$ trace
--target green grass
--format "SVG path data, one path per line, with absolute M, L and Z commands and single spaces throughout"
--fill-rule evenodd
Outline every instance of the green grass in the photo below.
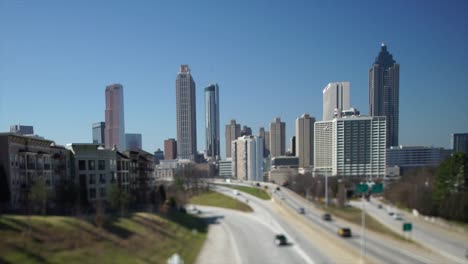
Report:
M 339 208 L 330 204 L 328 207 L 323 207 L 322 209 L 333 215 L 337 217 L 358 225 L 361 225 L 362 210 L 354 207 L 349 207 Z M 410 241 L 403 236 L 393 231 L 382 224 L 374 218 L 366 213 L 366 219 L 365 217 L 366 224 L 366 228 L 371 230 L 382 234 L 387 235 L 400 240 Z
M 189 203 L 194 204 L 210 206 L 220 207 L 248 212 L 253 211 L 251 207 L 244 203 L 240 202 L 237 200 L 217 192 L 210 191 L 193 197 L 189 200 Z
M 94 218 L 86 218 L 47 216 L 28 216 L 6 215 L 0 216 L 0 263 L 84 263 L 166 263 L 167 258 L 176 252 L 181 255 L 185 263 L 194 263 L 198 254 L 201 249 L 206 238 L 207 227 L 204 221 L 188 214 L 172 213 L 164 217 L 159 215 L 147 213 L 135 213 L 127 217 L 108 217 L 100 229 L 94 223 Z M 197 233 L 192 233 L 193 228 L 198 229 Z
M 269 200 L 270 198 L 269 194 L 264 190 L 260 188 L 243 186 L 231 185 L 223 185 L 223 186 L 238 190 L 244 192 L 257 197 L 264 200 Z

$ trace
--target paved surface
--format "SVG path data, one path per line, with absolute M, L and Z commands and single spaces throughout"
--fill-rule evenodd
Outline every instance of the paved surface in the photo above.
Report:
M 222 263 L 231 264 L 254 263 L 315 263 L 302 253 L 293 240 L 291 245 L 278 247 L 274 243 L 274 235 L 283 231 L 278 230 L 261 221 L 253 214 L 240 212 L 232 210 L 214 207 L 202 206 L 195 206 L 203 211 L 202 216 L 211 219 L 209 220 L 218 219 L 210 226 L 208 238 L 196 262 L 201 264 Z
M 370 231 L 366 230 L 365 235 L 365 254 L 372 258 L 372 262 L 391 263 L 454 263 L 454 261 L 436 254 L 410 243 L 395 240 L 375 233 Z M 321 219 L 322 211 L 312 205 L 302 197 L 285 188 L 281 188 L 281 191 L 275 192 L 273 197 L 277 197 L 281 202 L 295 210 L 301 207 L 306 209 L 305 217 L 313 223 L 320 226 L 324 229 L 330 232 L 336 233 L 339 227 L 347 226 L 351 228 L 353 232 L 353 237 L 345 240 L 351 245 L 360 250 L 361 248 L 361 230 L 360 226 L 339 219 L 335 219 L 330 222 L 326 222 Z
M 422 245 L 445 256 L 455 262 L 460 263 L 468 263 L 468 259 L 465 258 L 465 253 L 468 248 L 468 236 L 465 234 L 460 234 L 432 225 L 423 222 L 414 218 L 411 214 L 392 208 L 389 211 L 397 212 L 403 215 L 403 221 L 394 220 L 394 218 L 388 214 L 387 206 L 385 204 L 380 210 L 378 207 L 379 202 L 375 201 L 365 202 L 366 212 L 386 226 L 398 233 L 402 233 L 402 224 L 405 222 L 411 222 L 413 225 L 413 229 L 411 233 L 411 238 Z M 352 201 L 349 203 L 354 207 L 362 208 L 362 202 Z

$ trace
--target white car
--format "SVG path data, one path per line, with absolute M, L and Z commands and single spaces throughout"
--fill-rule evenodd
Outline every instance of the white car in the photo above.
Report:
M 393 217 L 395 220 L 399 220 L 399 221 L 403 220 L 402 214 L 398 213 L 394 213 L 393 216 Z

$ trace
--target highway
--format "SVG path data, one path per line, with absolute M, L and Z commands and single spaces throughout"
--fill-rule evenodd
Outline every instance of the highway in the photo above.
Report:
M 374 261 L 378 261 L 384 263 L 454 263 L 453 261 L 408 243 L 400 241 L 393 241 L 383 236 L 370 231 L 366 230 L 365 235 L 365 254 L 370 256 Z M 353 237 L 345 240 L 357 249 L 361 249 L 361 227 L 339 219 L 334 219 L 334 221 L 328 222 L 322 220 L 321 216 L 323 212 L 317 208 L 315 208 L 312 204 L 302 197 L 285 188 L 281 188 L 281 191 L 274 193 L 274 196 L 288 206 L 296 210 L 301 207 L 306 208 L 306 213 L 304 216 L 313 223 L 322 227 L 330 232 L 336 233 L 339 227 L 351 227 L 353 233 Z
M 456 263 L 455 261 L 429 251 L 417 245 L 388 238 L 388 237 L 368 231 L 366 231 L 365 255 L 365 260 L 371 263 Z M 273 192 L 273 198 L 274 202 L 291 209 L 292 213 L 296 213 L 300 207 L 305 208 L 306 212 L 302 217 L 306 219 L 310 225 L 317 226 L 332 235 L 338 237 L 336 233 L 339 227 L 350 227 L 353 232 L 353 238 L 342 239 L 345 243 L 349 245 L 351 249 L 357 252 L 361 252 L 361 245 L 360 226 L 349 223 L 339 219 L 335 219 L 330 222 L 323 221 L 321 217 L 323 212 L 320 209 L 316 208 L 302 197 L 285 188 L 281 188 L 281 191 L 277 191 Z M 267 184 L 270 190 L 277 187 L 273 184 Z M 315 244 L 321 243 L 320 238 L 316 238 Z M 242 185 L 248 185 L 245 181 Z
M 227 263 L 355 263 L 359 262 L 359 255 L 339 246 L 339 238 L 324 236 L 291 218 L 290 213 L 279 210 L 276 204 L 269 200 L 263 200 L 242 192 L 237 196 L 232 189 L 216 185 L 215 190 L 243 202 L 247 202 L 253 209 L 254 213 L 244 213 L 218 208 L 210 207 L 208 212 L 203 211 L 202 216 L 212 220 L 214 216 L 221 216 L 216 221 L 220 224 L 211 225 L 207 241 L 201 253 L 197 263 L 224 263 L 227 261 L 217 262 L 209 259 L 221 260 L 227 258 L 240 261 Z M 279 233 L 284 234 L 292 245 L 285 247 L 276 247 L 273 242 L 274 235 Z M 230 248 L 234 243 L 238 257 L 232 256 L 227 257 L 224 248 Z M 282 254 L 286 251 L 284 259 L 280 257 L 271 259 L 270 255 Z M 247 225 L 256 230 L 245 229 Z M 243 241 L 253 241 L 250 245 Z M 232 215 L 236 215 L 243 218 L 242 220 Z M 214 256 L 205 257 L 210 254 L 214 254 Z M 235 237 L 229 240 L 228 237 Z M 232 254 L 230 249 L 228 254 Z
M 303 254 L 294 242 L 290 245 L 278 247 L 274 243 L 274 235 L 283 231 L 272 227 L 257 218 L 254 214 L 241 212 L 222 208 L 202 206 L 197 206 L 197 208 L 202 210 L 202 217 L 217 219 L 216 223 L 212 224 L 207 242 L 196 262 L 206 264 L 213 263 L 228 263 L 232 264 L 251 263 L 315 263 Z
M 365 207 L 368 214 L 372 216 L 383 224 L 396 232 L 402 233 L 402 224 L 405 222 L 412 222 L 412 227 L 411 238 L 422 245 L 445 256 L 458 263 L 468 263 L 468 259 L 465 258 L 465 252 L 468 247 L 468 236 L 462 234 L 458 234 L 452 231 L 445 230 L 439 227 L 427 223 L 423 223 L 422 220 L 418 220 L 412 215 L 408 213 L 392 208 L 391 211 L 399 213 L 403 215 L 403 220 L 399 221 L 390 216 L 386 210 L 387 206 L 383 205 L 381 209 L 378 208 L 379 202 L 370 200 L 370 202 L 365 202 Z M 358 208 L 362 208 L 362 202 L 351 201 L 350 204 Z

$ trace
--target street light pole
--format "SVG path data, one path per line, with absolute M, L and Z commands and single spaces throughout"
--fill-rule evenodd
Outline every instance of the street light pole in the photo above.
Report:
M 329 176 L 325 175 L 325 204 L 327 208 L 328 206 L 328 177 Z
M 363 263 L 366 252 L 365 251 L 365 198 L 363 193 L 362 198 L 362 214 L 361 231 L 361 263 L 362 261 Z

